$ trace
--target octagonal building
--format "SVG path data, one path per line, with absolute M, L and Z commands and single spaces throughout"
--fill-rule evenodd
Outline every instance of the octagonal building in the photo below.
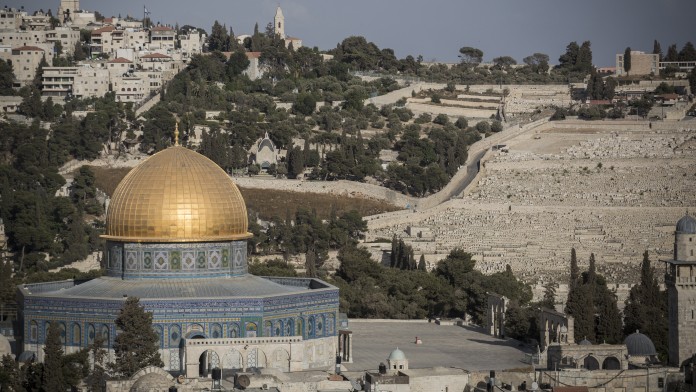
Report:
M 153 314 L 153 325 L 159 337 L 160 351 L 166 370 L 192 377 L 206 376 L 212 367 L 221 367 L 224 371 L 270 367 L 291 371 L 330 367 L 335 364 L 339 289 L 318 279 L 258 277 L 247 272 L 247 241 L 250 237 L 246 207 L 240 192 L 229 176 L 211 160 L 193 151 L 177 145 L 153 155 L 131 171 L 121 182 L 113 194 L 106 220 L 104 262 L 105 276 L 87 281 L 64 281 L 23 285 L 19 287 L 20 321 L 20 343 L 24 356 L 43 360 L 43 347 L 48 325 L 52 322 L 60 323 L 66 353 L 74 352 L 91 344 L 97 336 L 105 336 L 111 357 L 116 330 L 114 321 L 127 297 L 138 297 L 145 309 Z

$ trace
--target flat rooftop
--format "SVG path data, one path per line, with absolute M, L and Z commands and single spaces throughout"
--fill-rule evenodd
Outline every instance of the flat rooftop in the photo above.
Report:
M 409 368 L 454 367 L 472 371 L 481 370 L 499 370 L 519 368 L 530 366 L 523 362 L 526 353 L 532 353 L 527 347 L 522 347 L 518 341 L 510 339 L 498 339 L 485 334 L 479 329 L 449 325 L 438 325 L 434 323 L 407 321 L 388 321 L 354 320 L 350 319 L 348 329 L 353 332 L 353 363 L 344 363 L 343 366 L 350 371 L 377 370 L 380 362 L 386 363 L 386 359 L 394 348 L 400 348 L 409 360 Z M 414 344 L 416 336 L 424 342 L 419 345 Z

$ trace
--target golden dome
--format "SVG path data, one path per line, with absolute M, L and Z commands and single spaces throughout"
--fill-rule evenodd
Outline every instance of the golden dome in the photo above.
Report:
M 106 232 L 102 237 L 108 240 L 128 242 L 195 242 L 237 240 L 249 238 L 246 206 L 239 190 L 229 176 L 214 162 L 202 155 L 180 146 L 174 146 L 155 154 L 136 167 L 120 182 L 111 199 L 106 220 Z

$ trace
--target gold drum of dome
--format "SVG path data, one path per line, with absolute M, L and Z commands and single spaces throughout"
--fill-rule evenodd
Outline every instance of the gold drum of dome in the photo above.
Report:
M 112 241 L 127 242 L 198 242 L 240 240 L 250 238 L 246 206 L 239 190 L 230 177 L 216 164 L 206 157 L 184 147 L 174 146 L 158 152 L 133 169 L 120 183 L 113 194 L 107 213 L 105 234 L 101 237 Z

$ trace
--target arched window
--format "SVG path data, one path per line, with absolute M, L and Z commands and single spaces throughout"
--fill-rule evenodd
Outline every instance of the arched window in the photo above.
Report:
M 170 342 L 169 346 L 174 348 L 179 347 L 181 340 L 181 330 L 179 326 L 177 325 L 172 325 L 171 327 L 170 325 L 170 330 L 169 334 Z
M 597 359 L 591 356 L 587 356 L 584 360 L 583 364 L 585 369 L 590 370 L 598 370 L 599 368 L 599 363 Z
M 222 326 L 221 328 L 220 324 L 213 324 L 211 327 L 211 337 L 214 338 L 221 338 L 223 337 L 222 332 Z
M 248 322 L 245 326 L 246 337 L 256 337 L 257 335 L 257 331 L 258 327 L 256 323 Z
M 611 356 L 606 358 L 603 362 L 602 369 L 611 370 L 620 370 L 621 366 L 620 361 L 616 358 Z
M 163 330 L 161 326 L 153 326 L 154 330 L 157 336 L 157 346 L 159 347 L 163 347 L 164 340 L 163 337 Z
M 95 328 L 93 324 L 89 324 L 87 328 L 87 343 L 90 345 L 94 343 L 96 335 Z
M 67 333 L 65 323 L 61 322 L 59 324 L 60 336 L 60 340 L 63 345 L 65 345 L 67 341 L 66 336 Z
M 76 346 L 82 346 L 82 342 L 81 329 L 80 325 L 77 323 L 73 323 L 72 330 L 72 344 Z
M 325 324 L 324 320 L 324 316 L 322 315 L 323 316 L 318 316 L 316 320 L 316 337 L 323 336 Z
M 228 336 L 230 338 L 236 338 L 240 337 L 240 335 L 239 324 L 235 323 L 233 323 L 229 325 Z
M 102 324 L 100 327 L 99 331 L 97 336 L 103 339 L 103 347 L 109 347 L 110 343 L 110 337 L 109 328 L 106 324 Z
M 30 323 L 30 334 L 29 338 L 31 342 L 37 342 L 38 340 L 38 326 L 37 322 L 32 320 Z

